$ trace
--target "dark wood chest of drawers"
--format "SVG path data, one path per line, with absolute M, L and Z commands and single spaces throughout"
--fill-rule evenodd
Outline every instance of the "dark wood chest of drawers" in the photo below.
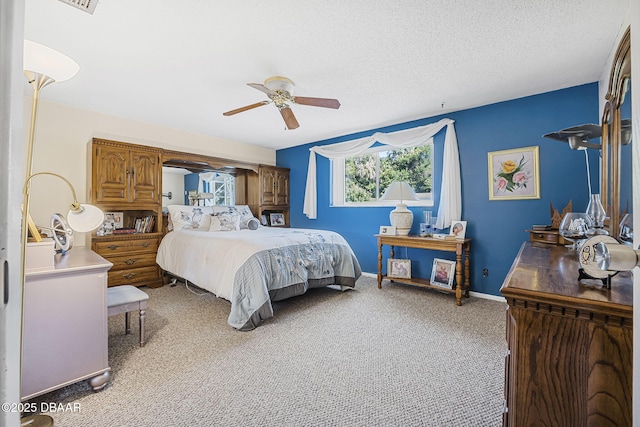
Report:
M 501 289 L 508 303 L 506 334 L 508 348 L 505 364 L 505 409 L 503 426 L 631 426 L 632 420 L 633 281 L 630 272 L 623 272 L 613 277 L 610 291 L 595 279 L 579 283 L 577 253 L 562 246 L 525 242 L 522 247 Z

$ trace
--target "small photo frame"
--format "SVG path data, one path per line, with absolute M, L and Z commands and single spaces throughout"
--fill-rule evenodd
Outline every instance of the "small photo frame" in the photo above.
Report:
M 387 273 L 387 277 L 392 278 L 396 278 L 411 279 L 411 260 L 407 259 L 396 259 L 390 258 L 388 260 Z
M 270 213 L 270 225 L 273 226 L 284 226 L 285 224 L 284 214 L 282 213 Z
M 264 214 L 262 214 L 261 217 L 261 224 L 264 226 L 268 226 L 269 224 L 267 218 L 268 217 Z
M 432 272 L 430 280 L 431 285 L 438 286 L 452 290 L 455 276 L 455 271 L 456 261 L 447 260 L 443 259 L 435 258 L 433 261 L 433 265 Z
M 464 239 L 465 237 L 467 225 L 467 221 L 452 221 L 450 228 L 449 236 L 453 236 L 457 239 Z
M 380 226 L 379 233 L 381 235 L 395 235 L 396 233 L 396 227 L 394 226 Z
M 123 228 L 123 212 L 105 212 L 105 222 L 113 223 L 112 224 L 112 228 L 115 229 L 119 229 Z

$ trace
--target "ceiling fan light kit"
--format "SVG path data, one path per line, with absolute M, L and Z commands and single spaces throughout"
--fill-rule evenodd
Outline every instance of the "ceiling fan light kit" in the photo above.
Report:
M 296 97 L 293 95 L 295 86 L 294 82 L 286 77 L 278 76 L 272 76 L 265 80 L 263 84 L 255 83 L 247 83 L 247 85 L 263 92 L 269 97 L 269 101 L 264 101 L 252 104 L 222 113 L 225 116 L 229 116 L 265 105 L 272 103 L 277 107 L 288 129 L 291 130 L 298 128 L 299 124 L 289 104 L 297 104 L 327 108 L 336 109 L 340 108 L 340 102 L 336 99 L 308 97 Z

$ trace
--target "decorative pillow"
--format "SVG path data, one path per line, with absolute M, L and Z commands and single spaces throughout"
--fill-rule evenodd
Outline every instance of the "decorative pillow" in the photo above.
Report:
M 232 214 L 236 214 L 240 216 L 240 229 L 249 229 L 254 230 L 259 227 L 260 223 L 253 215 L 248 205 L 237 205 L 235 206 L 213 206 L 213 215 L 217 215 L 223 213 Z
M 171 221 L 175 230 L 184 229 L 208 229 L 210 224 L 210 215 L 212 211 L 212 206 L 194 206 L 170 205 L 168 208 Z
M 214 214 L 211 214 L 209 232 L 214 232 L 221 231 L 221 225 L 220 220 L 217 215 L 216 217 Z
M 217 231 L 236 231 L 240 230 L 240 222 L 241 216 L 236 212 L 222 212 L 218 213 L 213 213 L 211 221 L 216 221 L 212 218 L 216 218 L 219 222 L 221 228 Z M 212 231 L 210 226 L 209 230 Z M 215 224 L 213 228 L 216 228 Z
M 250 218 L 243 221 L 241 219 L 240 228 L 241 229 L 257 230 L 260 226 L 260 223 L 257 218 L 253 217 Z

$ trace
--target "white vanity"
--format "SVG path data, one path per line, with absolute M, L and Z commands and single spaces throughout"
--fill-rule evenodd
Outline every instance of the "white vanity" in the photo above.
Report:
M 87 380 L 94 390 L 100 390 L 106 385 L 110 377 L 110 368 L 108 362 L 107 285 L 107 273 L 112 264 L 86 247 L 75 247 L 63 255 L 55 254 L 53 268 L 37 268 L 27 269 L 25 282 L 21 396 L 23 401 L 82 380 Z

